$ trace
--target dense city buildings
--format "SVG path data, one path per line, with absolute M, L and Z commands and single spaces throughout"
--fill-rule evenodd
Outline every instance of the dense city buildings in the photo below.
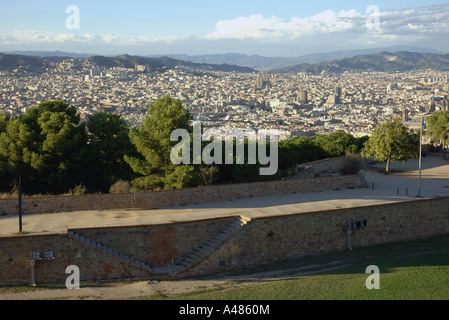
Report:
M 58 63 L 48 63 L 45 73 L 35 73 L 24 66 L 9 72 L 5 71 L 0 72 L 0 109 L 10 115 L 17 116 L 24 112 L 27 108 L 49 100 L 62 100 L 75 106 L 83 119 L 99 111 L 118 113 L 132 126 L 138 126 L 142 121 L 150 103 L 165 95 L 169 95 L 182 101 L 184 106 L 207 127 L 220 129 L 249 128 L 256 130 L 267 129 L 278 129 L 282 138 L 301 135 L 327 134 L 341 129 L 355 136 L 369 135 L 375 126 L 394 117 L 401 117 L 403 121 L 412 127 L 431 112 L 441 110 L 448 110 L 449 73 L 430 70 L 420 70 L 403 73 L 363 72 L 347 72 L 338 75 L 325 73 L 314 75 L 306 73 L 290 74 L 272 74 L 265 72 L 246 73 L 194 70 L 184 67 L 178 67 L 157 73 L 149 73 L 144 66 L 137 65 L 133 68 L 100 68 L 86 59 L 68 59 Z

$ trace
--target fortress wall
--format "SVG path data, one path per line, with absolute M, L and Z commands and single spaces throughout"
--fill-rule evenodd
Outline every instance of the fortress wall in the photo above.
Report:
M 270 217 L 254 218 L 231 238 L 191 270 L 188 274 L 199 274 L 234 269 L 310 255 L 349 249 L 345 231 L 349 222 L 366 220 L 367 226 L 352 231 L 351 242 L 353 249 L 362 247 L 449 234 L 449 198 L 437 198 L 390 204 Z M 90 281 L 114 279 L 151 277 L 151 274 L 105 252 L 68 237 L 66 233 L 52 235 L 24 235 L 0 238 L 0 286 L 25 284 L 30 284 L 30 274 L 29 251 L 55 250 L 55 259 L 37 261 L 36 274 L 37 283 L 64 283 L 68 275 L 64 273 L 67 266 L 76 264 L 80 269 L 81 281 Z M 173 223 L 149 226 L 134 226 L 115 228 L 78 229 L 73 230 L 150 264 L 155 267 L 175 264 L 230 223 L 235 217 Z
M 105 254 L 101 251 L 77 241 L 68 238 L 67 234 L 54 234 L 50 235 L 21 236 L 7 237 L 0 237 L 0 286 L 10 286 L 31 285 L 30 252 L 35 251 L 54 250 L 54 259 L 50 260 L 43 259 L 35 262 L 35 278 L 37 284 L 65 284 L 67 278 L 70 274 L 65 273 L 67 267 L 71 265 L 75 265 L 79 267 L 81 281 L 90 281 L 122 279 L 145 276 L 145 272 L 111 255 Z
M 133 194 L 101 194 L 70 196 L 38 197 L 25 197 L 22 201 L 23 215 L 30 214 L 95 210 L 136 209 L 157 208 L 225 200 L 233 200 L 252 197 L 303 192 L 313 192 L 337 189 L 354 188 L 364 187 L 363 175 L 347 175 L 349 176 L 322 177 L 307 179 L 296 179 L 214 186 L 155 192 L 140 192 Z M 18 199 L 0 199 L 0 215 L 10 215 L 18 213 Z
M 201 203 L 214 201 L 233 200 L 255 197 L 286 194 L 293 193 L 314 192 L 352 188 L 359 188 L 364 186 L 363 175 L 348 175 L 346 176 L 322 177 L 273 181 L 214 186 L 155 192 L 139 193 L 135 193 L 136 208 L 158 208 L 162 207 Z
M 201 245 L 233 221 L 236 217 L 221 218 L 187 222 L 175 222 L 166 224 L 137 226 L 128 226 L 101 228 L 75 229 L 70 230 L 101 243 L 122 253 L 132 256 L 141 261 L 156 267 L 165 266 L 179 263 L 181 258 L 189 255 L 193 250 Z
M 24 215 L 29 214 L 52 213 L 57 212 L 81 211 L 98 210 L 127 209 L 134 207 L 134 194 L 94 194 L 90 195 L 41 197 L 24 197 L 22 200 L 22 209 Z M 18 199 L 0 199 L 0 215 L 18 214 Z
M 206 273 L 234 269 L 310 255 L 348 250 L 348 244 L 346 230 L 349 222 L 362 221 L 366 220 L 367 225 L 358 229 L 352 229 L 351 244 L 352 249 L 375 245 L 391 243 L 449 234 L 449 197 L 439 199 L 421 200 L 408 202 L 308 213 L 252 219 L 250 223 L 238 234 L 192 271 L 192 273 Z

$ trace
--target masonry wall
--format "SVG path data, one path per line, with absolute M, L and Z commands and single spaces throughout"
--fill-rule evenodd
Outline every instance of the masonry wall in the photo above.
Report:
M 55 256 L 53 260 L 36 260 L 35 273 L 36 284 L 48 284 L 55 283 L 64 284 L 69 274 L 65 273 L 67 267 L 71 265 L 76 265 L 80 268 L 81 281 L 90 281 L 135 278 L 146 276 L 144 271 L 125 262 L 111 255 L 106 254 L 92 247 L 87 246 L 80 242 L 68 238 L 67 234 L 52 234 L 54 235 L 5 237 L 0 238 L 0 286 L 8 286 L 27 285 L 31 284 L 30 252 L 37 251 L 42 252 L 45 250 L 54 250 Z
M 193 249 L 204 243 L 216 233 L 225 228 L 236 217 L 226 217 L 224 218 L 211 219 L 189 222 L 181 222 L 157 225 L 99 228 L 77 229 L 71 229 L 71 230 L 88 238 L 92 239 L 118 251 L 125 254 L 131 255 L 136 259 L 156 267 L 166 266 L 179 263 L 181 258 L 189 255 Z
M 253 219 L 236 233 L 230 241 L 226 242 L 185 275 L 208 273 L 245 267 L 314 254 L 347 250 L 348 244 L 345 230 L 350 221 L 366 220 L 367 226 L 352 231 L 351 242 L 353 248 L 389 243 L 449 234 L 449 198 L 438 198 L 391 204 L 262 218 Z M 36 268 L 36 279 L 38 283 L 64 283 L 68 275 L 64 271 L 71 264 L 79 266 L 82 281 L 152 277 L 151 273 L 133 266 L 118 258 L 68 237 L 66 233 L 53 235 L 0 237 L 0 286 L 30 284 L 29 251 L 55 250 L 55 260 L 38 260 Z M 77 232 L 155 266 L 167 266 L 178 263 L 183 257 L 187 257 L 193 250 L 226 226 L 236 217 L 156 225 L 113 228 L 76 229 Z
M 30 214 L 79 211 L 126 209 L 138 209 L 157 208 L 224 200 L 233 200 L 252 197 L 279 194 L 285 194 L 298 192 L 312 192 L 339 189 L 362 187 L 364 182 L 362 175 L 347 175 L 349 176 L 323 177 L 308 179 L 301 179 L 272 181 L 240 184 L 214 186 L 155 192 L 141 192 L 133 194 L 102 194 L 71 196 L 39 197 L 29 197 L 22 200 L 23 215 Z M 18 199 L 0 199 L 0 215 L 18 214 Z
M 231 241 L 217 251 L 193 271 L 198 273 L 243 267 L 321 253 L 326 253 L 344 250 L 348 250 L 348 243 L 346 233 L 349 222 L 366 220 L 366 227 L 352 230 L 351 247 L 355 248 L 417 239 L 449 234 L 449 198 L 435 199 L 344 209 L 320 212 L 252 219 L 251 223 Z
M 128 209 L 134 207 L 134 194 L 94 194 L 92 195 L 66 196 L 40 197 L 26 197 L 22 199 L 22 210 L 24 215 L 29 214 L 51 213 L 58 212 L 83 211 L 96 210 Z M 0 199 L 0 215 L 17 214 L 18 212 L 18 199 Z
M 293 193 L 316 192 L 328 190 L 332 190 L 363 187 L 364 181 L 362 175 L 348 175 L 346 176 L 322 177 L 302 179 L 283 180 L 252 183 L 235 184 L 229 185 L 211 186 L 199 188 L 190 188 L 179 190 L 173 190 L 157 192 L 139 193 L 135 193 L 135 206 L 138 208 L 156 208 L 200 203 L 212 201 L 233 200 L 255 197 Z

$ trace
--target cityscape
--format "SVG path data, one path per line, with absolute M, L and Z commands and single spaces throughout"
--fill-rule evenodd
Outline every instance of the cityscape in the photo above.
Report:
M 225 2 L 199 0 L 47 1 L 4 1 L 0 6 L 0 300 L 151 300 L 150 307 L 167 317 L 237 315 L 288 317 L 315 305 L 297 303 L 302 300 L 449 300 L 449 3 L 435 0 L 317 1 L 229 0 Z
M 167 95 L 182 101 L 183 105 L 197 120 L 201 120 L 206 128 L 227 129 L 234 128 L 279 130 L 281 139 L 297 136 L 310 136 L 343 130 L 357 137 L 369 135 L 377 125 L 398 116 L 410 129 L 419 129 L 422 118 L 436 111 L 449 109 L 449 71 L 421 70 L 391 73 L 377 72 L 346 72 L 342 74 L 326 74 L 314 75 L 309 73 L 285 74 L 274 74 L 261 69 L 250 73 L 196 70 L 186 67 L 178 67 L 162 72 L 150 73 L 145 71 L 145 66 L 136 65 L 132 68 L 114 67 L 110 68 L 100 67 L 86 59 L 69 58 L 59 62 L 49 63 L 43 73 L 32 73 L 25 67 L 0 72 L 0 110 L 14 117 L 20 115 L 28 108 L 50 100 L 62 100 L 76 107 L 84 121 L 91 115 L 101 111 L 119 114 L 131 127 L 137 127 L 142 123 L 149 105 L 160 97 Z

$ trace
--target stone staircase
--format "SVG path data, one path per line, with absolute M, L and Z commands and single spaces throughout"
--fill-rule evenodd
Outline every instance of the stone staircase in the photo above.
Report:
M 131 256 L 122 253 L 99 242 L 90 239 L 80 234 L 73 231 L 68 231 L 68 237 L 75 240 L 79 241 L 87 245 L 92 247 L 103 251 L 103 252 L 111 255 L 121 259 L 136 267 L 143 269 L 149 272 L 153 272 L 151 266 L 134 258 Z
M 174 270 L 174 273 L 177 273 L 190 270 L 197 265 L 211 254 L 216 250 L 224 243 L 228 240 L 243 227 L 251 221 L 251 219 L 246 217 L 241 216 L 226 226 L 226 227 L 200 246 L 194 249 L 192 253 L 181 261 L 180 265 L 173 266 Z M 162 268 L 153 268 L 153 272 L 156 273 L 166 271 L 173 267 L 164 267 Z
M 240 216 L 211 238 L 200 246 L 194 249 L 188 256 L 183 259 L 179 265 L 175 265 L 159 267 L 153 267 L 130 256 L 108 247 L 99 242 L 87 238 L 80 234 L 70 230 L 68 233 L 69 238 L 82 242 L 87 245 L 96 248 L 125 261 L 134 266 L 145 270 L 155 275 L 172 275 L 188 271 L 205 259 L 228 240 L 243 227 L 251 221 L 251 219 L 246 217 Z

